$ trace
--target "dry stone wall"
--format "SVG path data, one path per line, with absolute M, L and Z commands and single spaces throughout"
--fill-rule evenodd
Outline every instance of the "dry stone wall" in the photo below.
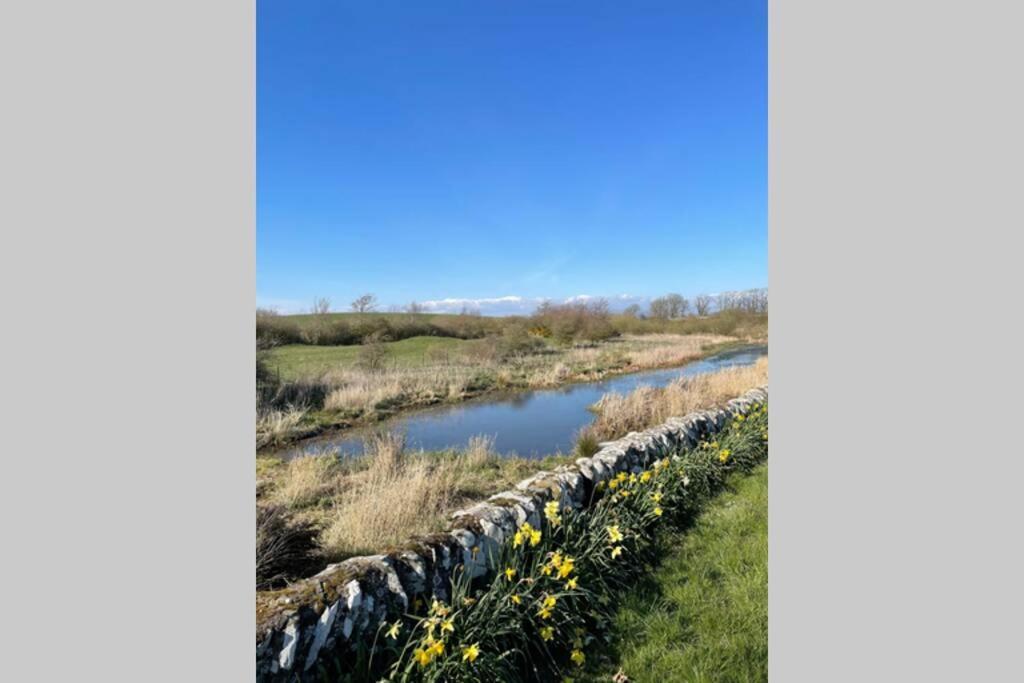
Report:
M 502 545 L 524 521 L 540 528 L 543 505 L 555 499 L 563 506 L 582 508 L 596 485 L 622 472 L 636 471 L 681 448 L 693 447 L 703 438 L 720 431 L 734 414 L 745 413 L 767 400 L 767 384 L 728 402 L 726 406 L 669 419 L 662 425 L 603 444 L 593 457 L 577 459 L 576 464 L 538 473 L 518 483 L 514 490 L 502 492 L 480 503 L 454 513 L 451 531 L 415 539 L 406 546 L 380 555 L 352 558 L 330 566 L 316 575 L 278 591 L 257 595 L 257 681 L 273 682 L 317 680 L 319 665 L 354 658 L 360 645 L 368 646 L 383 622 L 407 610 L 415 598 L 448 600 L 453 569 L 462 564 L 475 578 L 488 575 Z

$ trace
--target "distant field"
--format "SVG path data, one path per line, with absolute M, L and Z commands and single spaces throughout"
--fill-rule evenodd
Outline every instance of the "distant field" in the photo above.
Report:
M 282 380 L 293 380 L 303 376 L 317 375 L 327 370 L 355 367 L 362 347 L 358 345 L 346 346 L 315 346 L 299 344 L 290 344 L 267 351 L 267 366 L 280 373 Z M 446 350 L 453 353 L 460 353 L 470 348 L 477 340 L 464 340 L 447 337 L 432 337 L 420 336 L 383 344 L 389 350 L 388 365 L 398 367 L 411 367 L 430 363 L 440 353 Z

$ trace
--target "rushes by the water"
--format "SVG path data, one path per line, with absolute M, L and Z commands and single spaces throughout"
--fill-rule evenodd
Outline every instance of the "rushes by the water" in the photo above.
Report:
M 751 366 L 728 368 L 715 372 L 676 380 L 662 388 L 642 387 L 628 394 L 609 393 L 604 396 L 594 407 L 596 418 L 588 430 L 600 441 L 613 439 L 632 431 L 638 431 L 663 422 L 672 416 L 682 416 L 726 401 L 768 381 L 768 359 L 764 356 Z

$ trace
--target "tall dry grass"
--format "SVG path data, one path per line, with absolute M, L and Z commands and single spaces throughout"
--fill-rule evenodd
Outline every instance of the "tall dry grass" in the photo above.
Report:
M 341 557 L 364 552 L 373 552 L 390 545 L 398 544 L 412 535 L 428 533 L 442 529 L 447 514 L 464 498 L 461 494 L 470 479 L 478 477 L 480 468 L 498 457 L 493 453 L 493 439 L 486 437 L 473 437 L 466 449 L 450 457 L 427 457 L 406 452 L 403 437 L 387 433 L 369 440 L 366 446 L 369 463 L 352 493 L 336 504 L 321 535 L 321 546 L 328 557 Z
M 270 410 L 257 416 L 256 433 L 257 448 L 280 444 L 285 442 L 294 435 L 307 411 L 303 408 L 292 407 L 282 410 Z
M 608 440 L 661 423 L 671 417 L 680 416 L 724 402 L 768 381 L 768 359 L 764 356 L 751 366 L 728 368 L 716 372 L 679 379 L 662 388 L 642 387 L 628 394 L 609 393 L 593 406 L 596 418 L 586 432 L 601 440 Z
M 294 510 L 312 506 L 336 494 L 345 488 L 344 474 L 338 457 L 332 453 L 321 455 L 306 455 L 294 458 L 286 463 L 277 478 L 273 490 L 267 495 L 270 501 Z

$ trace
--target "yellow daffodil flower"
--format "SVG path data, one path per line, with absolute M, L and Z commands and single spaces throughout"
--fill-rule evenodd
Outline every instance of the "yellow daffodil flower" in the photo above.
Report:
M 463 649 L 462 661 L 467 661 L 471 663 L 475 661 L 479 657 L 480 651 L 478 644 L 473 644 Z

